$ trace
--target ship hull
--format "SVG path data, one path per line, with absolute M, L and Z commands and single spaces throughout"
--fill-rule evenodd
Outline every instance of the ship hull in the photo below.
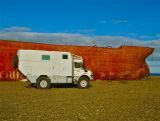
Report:
M 149 70 L 148 66 L 145 61 L 146 57 L 148 57 L 152 53 L 154 49 L 149 47 L 129 46 L 122 46 L 118 48 L 96 47 L 82 46 L 78 46 L 58 45 L 46 44 L 27 42 L 23 42 L 4 40 L 0 40 L 0 80 L 10 80 L 8 81 L 16 80 L 20 80 L 24 78 L 25 78 L 18 70 L 13 68 L 12 63 L 13 56 L 16 54 L 17 50 L 22 49 L 46 50 L 51 51 L 68 51 L 74 54 L 82 56 L 84 60 L 86 68 L 93 71 L 95 81 L 96 79 L 105 80 L 133 80 L 137 79 L 144 78 L 149 74 Z

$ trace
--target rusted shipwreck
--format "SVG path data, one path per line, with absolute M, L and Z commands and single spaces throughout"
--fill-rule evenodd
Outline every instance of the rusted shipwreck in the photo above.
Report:
M 117 48 L 104 47 L 80 46 L 59 45 L 47 44 L 29 42 L 25 42 L 6 40 L 0 40 L 0 80 L 6 80 L 10 81 L 15 80 L 20 80 L 24 78 L 25 78 L 18 70 L 14 69 L 12 63 L 13 57 L 16 53 L 18 49 L 30 49 L 39 50 L 60 51 L 68 51 L 75 54 L 80 55 L 84 58 L 85 65 L 88 69 L 92 70 L 94 75 L 94 79 L 109 80 L 133 80 L 137 79 L 144 78 L 149 74 L 149 69 L 145 61 L 146 57 L 148 57 L 152 53 L 154 49 L 149 47 L 133 46 L 121 46 Z

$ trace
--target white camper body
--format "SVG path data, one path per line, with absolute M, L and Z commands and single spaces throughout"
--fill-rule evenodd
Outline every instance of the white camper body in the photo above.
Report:
M 50 84 L 53 83 L 70 83 L 77 84 L 79 88 L 85 88 L 89 86 L 89 80 L 91 80 L 93 79 L 92 74 L 92 72 L 88 70 L 86 70 L 82 67 L 84 66 L 82 57 L 74 55 L 73 55 L 69 52 L 51 51 L 31 50 L 18 50 L 17 54 L 18 64 L 18 68 L 23 75 L 26 76 L 29 81 L 36 84 L 38 88 L 49 88 Z

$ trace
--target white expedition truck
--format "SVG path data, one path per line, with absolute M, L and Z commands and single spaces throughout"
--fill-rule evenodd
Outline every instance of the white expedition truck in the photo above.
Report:
M 93 76 L 91 71 L 85 69 L 83 62 L 83 60 L 81 56 L 74 55 L 69 52 L 53 51 L 32 50 L 18 50 L 17 54 L 14 58 L 13 61 L 14 67 L 18 68 L 18 69 L 31 83 L 36 84 L 37 88 L 44 89 L 49 88 L 52 82 L 53 83 L 70 83 L 75 84 L 79 87 L 77 88 L 88 88 L 89 86 L 89 81 L 93 79 Z

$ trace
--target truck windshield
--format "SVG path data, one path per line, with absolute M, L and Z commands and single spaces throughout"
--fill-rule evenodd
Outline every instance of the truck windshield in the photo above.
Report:
M 81 68 L 85 69 L 85 67 L 83 63 L 81 62 L 75 62 L 75 68 Z

